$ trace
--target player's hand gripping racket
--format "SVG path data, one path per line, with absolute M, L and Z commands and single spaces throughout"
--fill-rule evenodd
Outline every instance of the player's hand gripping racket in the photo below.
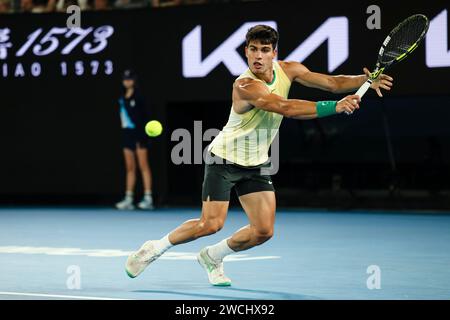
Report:
M 424 38 L 428 30 L 429 25 L 429 21 L 427 17 L 421 14 L 417 14 L 407 18 L 395 27 L 385 39 L 379 51 L 376 65 L 368 80 L 361 86 L 355 94 L 358 95 L 362 98 L 375 80 L 387 69 L 393 65 L 403 60 L 413 52 Z

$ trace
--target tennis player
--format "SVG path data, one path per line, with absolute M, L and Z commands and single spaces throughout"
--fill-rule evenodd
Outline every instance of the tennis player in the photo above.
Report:
M 265 130 L 270 133 L 277 132 L 283 117 L 305 120 L 330 116 L 345 112 L 350 113 L 359 108 L 360 97 L 356 95 L 349 95 L 338 101 L 311 101 L 292 99 L 287 99 L 292 82 L 297 82 L 303 85 L 336 93 L 343 93 L 356 90 L 368 79 L 369 71 L 365 67 L 363 75 L 349 76 L 341 75 L 333 76 L 312 72 L 299 62 L 274 61 L 277 53 L 278 32 L 272 28 L 264 25 L 257 25 L 248 30 L 245 51 L 249 68 L 233 82 L 232 105 L 228 122 L 219 134 L 208 147 L 212 163 L 205 165 L 205 171 L 202 195 L 203 204 L 200 218 L 187 221 L 159 240 L 150 240 L 144 243 L 139 250 L 130 255 L 126 263 L 126 272 L 132 278 L 136 277 L 152 262 L 173 246 L 189 242 L 198 238 L 216 233 L 223 227 L 227 214 L 231 190 L 234 186 L 240 202 L 248 217 L 249 224 L 236 231 L 232 236 L 216 244 L 202 249 L 197 256 L 198 261 L 206 271 L 210 284 L 218 286 L 230 286 L 232 281 L 224 274 L 223 260 L 227 255 L 252 248 L 265 242 L 273 236 L 276 205 L 274 188 L 270 175 L 262 173 L 262 168 L 269 166 L 268 150 L 276 134 L 269 134 L 268 139 L 250 139 L 239 147 L 235 145 L 247 135 L 259 130 Z M 380 89 L 390 90 L 393 79 L 387 75 L 382 74 L 371 86 L 382 97 Z

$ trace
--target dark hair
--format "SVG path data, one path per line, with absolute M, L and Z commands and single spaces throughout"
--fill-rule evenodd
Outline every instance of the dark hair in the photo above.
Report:
M 256 25 L 249 29 L 246 35 L 246 46 L 248 46 L 250 42 L 251 41 L 255 41 L 255 40 L 259 41 L 263 44 L 272 44 L 273 49 L 276 49 L 279 37 L 278 33 L 276 30 L 269 26 L 265 25 Z
M 135 92 L 139 91 L 139 87 L 137 74 L 131 69 L 126 69 L 123 73 L 122 77 L 122 81 L 127 80 L 133 80 L 134 82 L 133 87 L 135 91 Z M 126 91 L 126 89 L 122 82 L 121 89 L 122 87 L 122 91 L 123 95 Z

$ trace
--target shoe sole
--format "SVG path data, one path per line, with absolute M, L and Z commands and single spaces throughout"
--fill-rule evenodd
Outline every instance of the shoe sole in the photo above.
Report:
M 127 268 L 127 267 L 129 263 L 130 259 L 134 259 L 131 257 L 137 253 L 137 252 L 143 248 L 141 247 L 138 251 L 131 254 L 128 258 L 125 267 L 125 271 L 130 278 L 135 278 L 141 274 L 149 265 L 160 257 L 160 255 L 155 258 L 155 256 L 152 258 L 154 258 L 152 261 L 148 262 L 146 266 L 141 270 L 140 270 L 138 274 L 135 275 L 129 272 L 129 271 Z
M 213 286 L 222 287 L 227 287 L 231 286 L 231 283 L 230 282 L 226 282 L 224 283 L 212 284 Z
M 208 275 L 208 280 L 211 285 L 221 287 L 226 287 L 231 286 L 231 282 L 224 282 L 215 284 L 210 282 L 209 280 L 209 276 Z M 208 269 L 201 261 L 201 257 L 200 254 L 201 253 L 197 254 L 197 261 L 207 273 L 208 274 L 209 274 Z
M 136 276 L 132 275 L 125 267 L 126 274 L 131 278 L 136 278 Z

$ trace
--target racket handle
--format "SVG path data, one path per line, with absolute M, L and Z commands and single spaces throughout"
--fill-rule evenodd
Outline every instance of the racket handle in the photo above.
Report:
M 356 95 L 358 95 L 362 100 L 362 98 L 367 91 L 370 87 L 373 81 L 370 79 L 368 79 L 358 90 L 355 94 Z M 346 112 L 348 115 L 352 113 Z M 354 100 L 355 102 L 357 101 L 355 100 Z
M 360 96 L 360 98 L 362 98 L 369 88 L 373 81 L 370 79 L 368 79 L 358 90 L 355 94 L 356 95 Z

